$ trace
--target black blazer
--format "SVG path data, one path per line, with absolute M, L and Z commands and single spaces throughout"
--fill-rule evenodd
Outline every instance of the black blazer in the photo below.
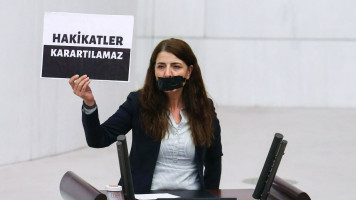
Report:
M 156 141 L 152 138 L 146 135 L 140 120 L 140 111 L 139 92 L 132 92 L 128 95 L 127 99 L 111 117 L 102 124 L 100 125 L 98 114 L 98 110 L 89 115 L 82 113 L 82 121 L 87 142 L 90 147 L 98 148 L 107 147 L 116 141 L 118 135 L 124 135 L 132 129 L 132 145 L 130 153 L 130 162 L 135 193 L 141 193 L 148 192 L 151 187 L 153 175 L 160 148 L 160 141 Z M 198 173 L 201 186 L 201 189 L 219 189 L 219 186 L 221 174 L 221 163 L 222 149 L 220 133 L 220 125 L 215 112 L 215 117 L 213 122 L 214 128 L 215 139 L 213 143 L 209 148 L 196 146 L 195 159 L 198 169 Z M 215 110 L 215 109 L 211 100 L 211 104 Z

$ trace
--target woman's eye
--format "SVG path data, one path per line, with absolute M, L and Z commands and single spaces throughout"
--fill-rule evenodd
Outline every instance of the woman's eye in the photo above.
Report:
M 158 65 L 156 67 L 159 69 L 161 69 L 165 66 L 161 65 Z
M 174 68 L 178 69 L 182 67 L 179 65 L 174 65 Z

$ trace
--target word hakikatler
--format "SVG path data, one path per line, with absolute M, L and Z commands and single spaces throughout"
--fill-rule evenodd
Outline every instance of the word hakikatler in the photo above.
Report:
M 80 31 L 79 30 L 78 34 L 59 34 L 53 33 L 53 38 L 52 42 L 55 43 L 63 43 L 70 44 L 68 43 L 75 44 L 86 44 L 105 45 L 118 45 L 122 46 L 123 44 L 123 37 L 119 36 L 113 36 L 93 35 L 82 35 Z

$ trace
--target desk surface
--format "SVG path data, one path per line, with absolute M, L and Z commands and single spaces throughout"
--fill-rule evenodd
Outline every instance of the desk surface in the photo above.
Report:
M 208 191 L 218 197 L 226 198 L 230 197 L 237 198 L 237 200 L 255 200 L 252 196 L 254 189 L 223 189 L 219 190 L 210 190 Z
M 237 198 L 237 200 L 255 200 L 252 196 L 252 194 L 254 190 L 252 189 L 223 189 L 219 190 L 208 190 L 209 192 L 215 196 L 223 198 Z M 170 193 L 174 194 L 176 195 L 180 195 L 177 193 L 181 192 L 185 192 L 183 191 L 174 191 L 168 192 L 170 191 L 165 191 L 163 192 Z M 106 191 L 101 191 L 105 194 L 106 194 Z M 185 195 L 181 195 L 179 196 L 183 196 Z

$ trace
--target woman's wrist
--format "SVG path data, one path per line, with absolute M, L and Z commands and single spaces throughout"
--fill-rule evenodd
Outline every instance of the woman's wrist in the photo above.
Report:
M 83 100 L 83 106 L 88 109 L 91 109 L 96 107 L 95 99 L 94 101 L 87 101 Z
M 89 108 L 94 108 L 96 105 L 95 100 L 90 101 L 84 100 L 83 99 L 83 104 L 86 108 L 91 109 Z

